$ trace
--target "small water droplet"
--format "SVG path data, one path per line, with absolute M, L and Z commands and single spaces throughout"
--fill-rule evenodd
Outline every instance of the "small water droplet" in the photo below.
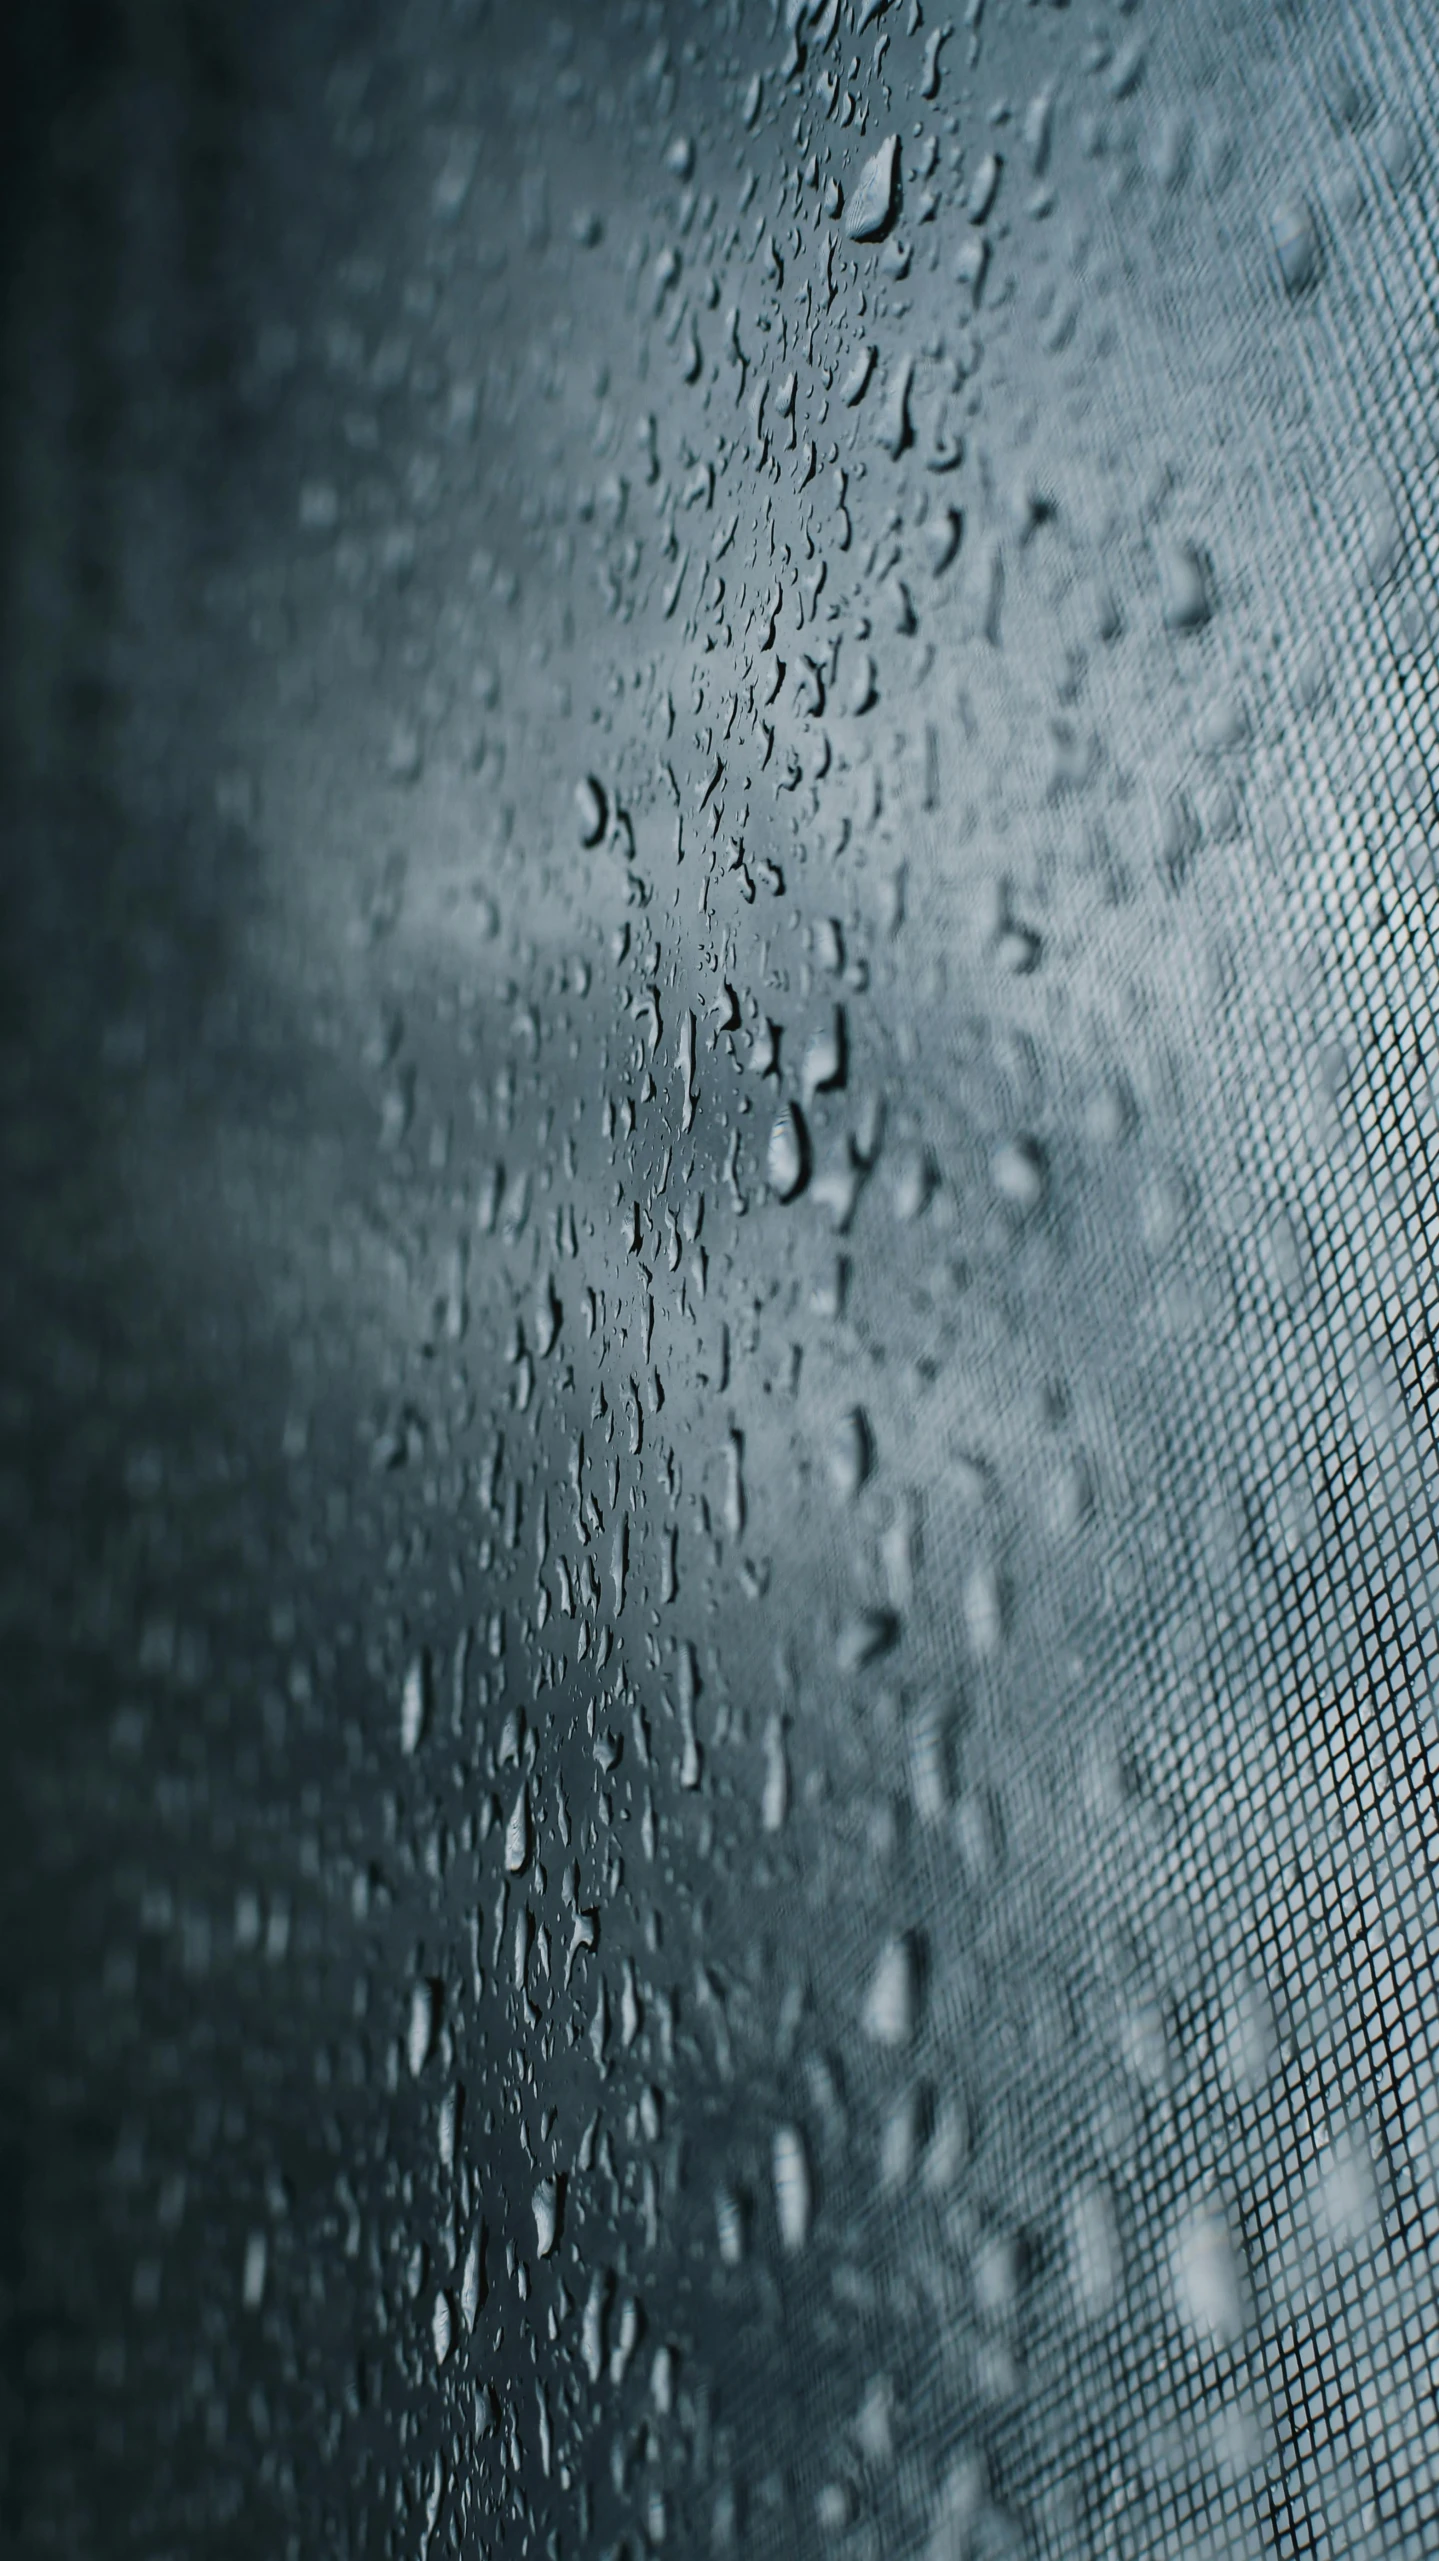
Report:
M 1271 213 L 1271 236 L 1282 281 L 1288 294 L 1297 298 L 1310 290 L 1317 281 L 1321 265 L 1321 245 L 1311 208 L 1302 196 L 1294 195 L 1280 199 Z
M 460 2308 L 466 2331 L 473 2334 L 484 2294 L 483 2231 L 477 2226 L 468 2243 L 461 2279 Z

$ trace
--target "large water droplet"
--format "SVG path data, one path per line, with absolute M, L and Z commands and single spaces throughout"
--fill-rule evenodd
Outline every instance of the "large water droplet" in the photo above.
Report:
M 766 1155 L 766 1175 L 771 1190 L 781 1202 L 791 1201 L 803 1191 L 809 1178 L 810 1156 L 808 1133 L 803 1116 L 795 1104 L 786 1104 L 775 1118 L 769 1134 Z
M 438 2032 L 441 2010 L 441 1989 L 437 1980 L 423 1979 L 413 1985 L 411 1991 L 406 2041 L 406 2056 L 411 2075 L 418 2078 L 432 2054 Z
M 917 1941 L 909 1934 L 889 1939 L 880 1953 L 865 1998 L 861 2020 L 867 2035 L 878 2045 L 898 2050 L 912 2041 L 918 2022 L 921 1982 L 920 1956 Z
M 783 2248 L 790 2253 L 800 2250 L 809 2238 L 812 2204 L 811 2177 L 804 2137 L 794 2125 L 781 2125 L 773 2136 L 773 2180 L 778 2227 Z
M 551 2254 L 556 2244 L 559 2220 L 559 2189 L 555 2177 L 547 2177 L 539 2182 L 533 2193 L 532 2205 L 536 2234 L 537 2254 L 542 2260 Z
M 505 1838 L 505 1866 L 508 1874 L 517 1875 L 523 1873 L 531 1857 L 532 1833 L 528 1783 L 519 1789 L 507 1824 Z
M 598 845 L 604 837 L 608 822 L 608 805 L 603 786 L 592 776 L 584 776 L 575 787 L 575 802 L 578 815 L 581 843 L 588 848 Z
M 858 242 L 875 240 L 883 235 L 892 220 L 896 205 L 899 145 L 897 136 L 891 135 L 883 141 L 876 152 L 864 163 L 850 198 L 844 225 L 850 239 Z
M 428 1657 L 421 1653 L 413 1657 L 406 1669 L 401 1700 L 401 1749 L 405 1755 L 412 1756 L 417 1750 L 425 1732 L 428 1720 L 430 1677 Z
M 843 1501 L 853 1501 L 869 1476 L 873 1461 L 873 1444 L 869 1424 L 863 1409 L 854 1406 L 839 1417 L 831 1436 L 828 1453 L 829 1474 L 836 1493 Z

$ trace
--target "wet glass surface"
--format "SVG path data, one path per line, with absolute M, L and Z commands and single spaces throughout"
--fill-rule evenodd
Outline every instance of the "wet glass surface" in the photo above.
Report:
M 730 2554 L 928 2561 L 1417 2561 L 1439 2549 L 1434 1722 L 1436 151 L 1431 29 L 1417 6 L 771 0 L 84 8 L 10 21 L 4 226 L 3 1877 L 0 2103 L 0 2544 L 70 2557 Z

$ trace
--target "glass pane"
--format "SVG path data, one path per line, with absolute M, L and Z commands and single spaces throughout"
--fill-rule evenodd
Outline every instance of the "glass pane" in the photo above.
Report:
M 0 2543 L 66 2556 L 834 2554 L 838 2561 L 1413 2556 L 1435 2550 L 1434 1568 L 1435 288 L 1432 30 L 1415 4 L 602 0 L 559 17 L 512 0 L 104 10 L 68 0 L 6 21 L 4 493 L 5 2000 L 0 2019 Z

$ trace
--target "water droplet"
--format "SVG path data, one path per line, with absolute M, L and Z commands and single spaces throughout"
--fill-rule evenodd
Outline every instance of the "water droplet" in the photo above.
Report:
M 855 407 L 862 400 L 871 381 L 877 358 L 877 350 L 871 343 L 861 348 L 850 369 L 839 387 L 839 397 L 846 407 Z
M 913 428 L 910 413 L 910 401 L 914 372 L 914 359 L 906 354 L 891 369 L 884 399 L 874 427 L 875 441 L 897 460 L 913 443 Z M 865 708 L 864 704 L 854 704 L 855 709 Z
M 895 1218 L 904 1224 L 912 1223 L 922 1216 L 932 1197 L 937 1183 L 937 1170 L 927 1148 L 917 1147 L 902 1151 L 896 1158 L 891 1186 L 891 1196 Z
M 946 507 L 927 521 L 923 538 L 925 558 L 931 575 L 938 577 L 949 567 L 959 551 L 963 533 L 963 516 L 960 510 Z
M 766 1157 L 766 1174 L 770 1189 L 781 1202 L 790 1202 L 803 1191 L 809 1179 L 810 1157 L 808 1134 L 804 1119 L 797 1105 L 787 1103 L 775 1118 L 769 1134 Z
M 1196 631 L 1208 622 L 1212 608 L 1207 561 L 1195 545 L 1182 542 L 1168 542 L 1160 549 L 1160 569 L 1163 617 L 1166 627 L 1181 634 Z
M 246 2310 L 257 2310 L 261 2305 L 265 2296 L 268 2260 L 268 2245 L 264 2232 L 255 2231 L 248 2236 L 245 2250 L 242 2279 L 242 2304 Z
M 775 1834 L 783 1828 L 789 1808 L 790 1775 L 782 1721 L 776 1716 L 769 1719 L 765 1736 L 765 1772 L 761 1806 L 762 1829 Z
M 1300 296 L 1312 288 L 1319 276 L 1322 253 L 1317 229 L 1311 209 L 1303 197 L 1295 195 L 1281 199 L 1271 214 L 1271 236 L 1284 287 L 1291 296 Z
M 606 2320 L 611 2290 L 611 2281 L 607 2272 L 601 2271 L 594 2275 L 587 2295 L 581 2330 L 581 2351 L 586 2373 L 592 2384 L 598 2383 L 604 2365 Z
M 730 2187 L 722 2186 L 717 2190 L 715 2198 L 716 2230 L 721 2263 L 730 2268 L 738 2267 L 744 2259 L 746 2242 L 746 2216 L 742 2201 Z
M 745 1492 L 743 1470 L 743 1435 L 732 1427 L 726 1437 L 723 1518 L 727 1535 L 736 1543 L 743 1535 L 746 1516 Z
M 581 843 L 587 847 L 594 847 L 602 841 L 608 825 L 608 805 L 606 795 L 600 783 L 592 776 L 584 776 L 575 787 L 575 800 L 579 821 Z
M 532 2207 L 536 2231 L 536 2254 L 543 2260 L 553 2252 L 558 2235 L 559 2219 L 559 2191 L 557 2179 L 547 2176 L 537 2184 L 532 2196 Z
M 937 2112 L 925 2155 L 922 2184 L 931 2195 L 942 2195 L 953 2186 L 970 2161 L 974 2149 L 975 2131 L 971 2109 L 962 2094 L 956 2093 L 946 2099 Z
M 437 2037 L 441 2012 L 441 1987 L 437 1980 L 423 1979 L 412 1985 L 406 2039 L 406 2056 L 411 2076 L 418 2078 L 430 2057 Z
M 995 1148 L 991 1161 L 992 1178 L 999 1196 L 1021 1211 L 1033 1211 L 1043 1203 L 1047 1187 L 1047 1171 L 1043 1151 L 1032 1137 L 1020 1135 L 1003 1142 Z
M 872 157 L 865 162 L 850 198 L 844 227 L 850 239 L 857 242 L 876 240 L 888 229 L 896 208 L 899 145 L 897 136 L 891 135 L 884 140 Z
M 939 1821 L 949 1810 L 952 1792 L 953 1719 L 940 1699 L 926 1699 L 911 1710 L 908 1729 L 910 1788 L 916 1814 L 922 1824 L 930 1825 Z
M 993 208 L 998 191 L 1002 172 L 1001 156 L 991 152 L 982 157 L 975 170 L 966 205 L 968 220 L 976 226 L 985 222 Z
M 863 2005 L 862 2022 L 866 2034 L 879 2045 L 897 2050 L 911 2043 L 918 2025 L 921 1984 L 919 1945 L 911 1934 L 891 1938 L 880 1952 Z
M 1023 124 L 1023 135 L 1032 173 L 1036 177 L 1042 176 L 1048 161 L 1053 127 L 1054 90 L 1047 86 L 1032 97 L 1026 109 Z
M 484 2296 L 483 2231 L 478 2225 L 471 2236 L 466 2252 L 461 2279 L 460 2310 L 467 2333 L 473 2334 Z
M 532 1845 L 532 1830 L 528 1783 L 521 1786 L 514 1803 L 506 1829 L 505 1844 L 505 1866 L 508 1874 L 517 1875 L 523 1873 L 529 1862 Z
M 812 2206 L 811 2174 L 803 2135 L 795 2125 L 782 2125 L 774 2132 L 772 2152 L 773 2180 L 778 2227 L 783 2248 L 790 2253 L 801 2250 L 809 2237 Z
M 873 1445 L 869 1424 L 863 1409 L 855 1406 L 841 1415 L 834 1428 L 828 1452 L 828 1465 L 831 1481 L 840 1500 L 851 1501 L 855 1498 L 868 1478 L 873 1461 Z
M 888 2110 L 881 2131 L 878 2167 L 880 2189 L 891 2195 L 906 2187 L 914 2174 L 932 2115 L 932 2096 L 925 2084 L 913 2084 L 901 2091 Z
M 872 708 L 878 698 L 878 682 L 876 665 L 872 652 L 861 650 L 848 653 L 848 676 L 845 697 L 845 708 L 851 716 L 859 717 Z
M 417 1751 L 428 1724 L 430 1685 L 429 1658 L 422 1652 L 413 1657 L 406 1670 L 401 1701 L 400 1739 L 402 1752 L 410 1757 Z

